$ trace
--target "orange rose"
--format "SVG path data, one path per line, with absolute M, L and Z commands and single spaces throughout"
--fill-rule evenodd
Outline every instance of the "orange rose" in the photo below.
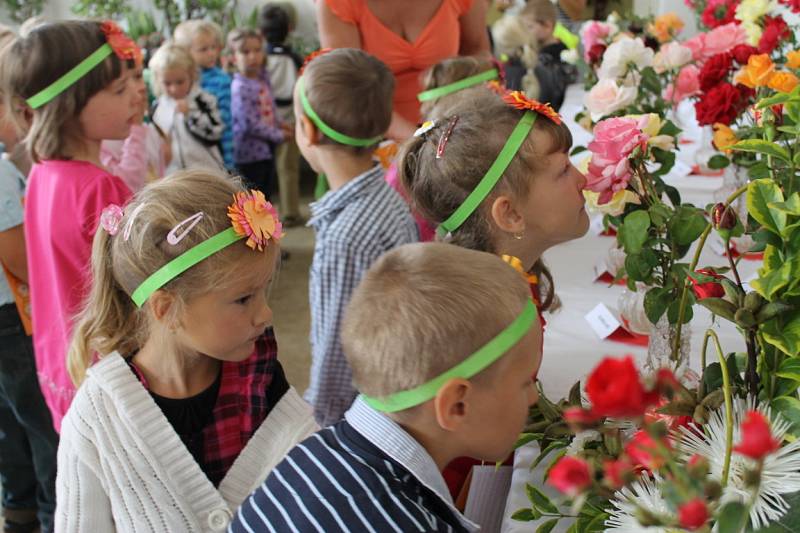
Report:
M 766 85 L 775 72 L 775 66 L 767 54 L 751 55 L 747 64 L 736 75 L 734 81 L 753 89 Z
M 773 74 L 770 78 L 767 84 L 768 87 L 782 93 L 789 93 L 797 86 L 800 81 L 796 75 L 787 71 L 781 71 Z
M 648 27 L 648 32 L 656 38 L 659 42 L 663 43 L 671 40 L 678 33 L 683 29 L 684 23 L 677 14 L 673 12 L 669 12 L 656 18 Z
M 800 68 L 800 51 L 791 51 L 787 53 L 787 61 L 786 66 L 792 69 L 796 69 Z
M 721 151 L 729 151 L 729 147 L 737 143 L 738 140 L 734 131 L 728 126 L 722 123 L 715 123 L 713 126 L 713 143 L 716 148 Z

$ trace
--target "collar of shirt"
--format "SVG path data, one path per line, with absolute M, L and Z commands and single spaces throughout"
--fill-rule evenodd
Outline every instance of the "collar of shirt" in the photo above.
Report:
M 466 518 L 455 506 L 446 484 L 436 464 L 425 448 L 420 445 L 417 441 L 390 418 L 367 405 L 359 395 L 345 415 L 347 422 L 357 431 L 385 454 L 408 470 L 419 482 L 432 491 L 445 503 L 451 508 L 457 518 L 467 529 L 477 531 L 479 526 Z
M 262 68 L 257 78 L 251 78 L 244 75 L 238 72 L 234 72 L 234 79 L 236 79 L 243 83 L 258 85 L 265 83 L 269 83 L 269 79 L 268 74 L 265 68 Z
M 352 201 L 371 189 L 379 185 L 379 180 L 383 180 L 383 168 L 378 164 L 369 170 L 356 177 L 339 189 L 335 191 L 329 191 L 318 200 L 310 205 L 311 215 L 308 225 L 314 225 L 317 221 L 337 212 L 342 209 Z

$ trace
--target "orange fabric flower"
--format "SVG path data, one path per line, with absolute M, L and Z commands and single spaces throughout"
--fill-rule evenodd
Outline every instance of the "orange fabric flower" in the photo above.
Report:
M 719 150 L 729 152 L 729 148 L 738 142 L 735 132 L 728 126 L 722 123 L 713 123 L 713 145 Z
M 388 169 L 398 154 L 398 144 L 392 141 L 387 141 L 389 142 L 382 143 L 374 150 L 373 157 L 376 158 L 384 169 Z
M 282 236 L 282 225 L 278 218 L 277 212 L 261 191 L 251 190 L 251 193 L 241 192 L 234 194 L 234 203 L 228 207 L 228 215 L 235 231 L 238 235 L 249 237 L 246 243 L 250 248 L 262 251 L 270 239 L 277 241 Z
M 770 79 L 775 74 L 775 67 L 768 54 L 751 55 L 747 64 L 736 74 L 735 81 L 752 89 L 767 85 Z
M 684 23 L 677 14 L 673 12 L 669 12 L 657 17 L 648 27 L 648 33 L 655 37 L 659 42 L 663 43 L 671 40 L 684 28 Z
M 314 51 L 307 55 L 299 71 L 300 77 L 303 73 L 303 72 L 310 62 L 311 62 L 316 58 L 329 52 L 333 50 L 333 48 L 321 48 L 315 51 Z
M 534 274 L 524 271 L 522 264 L 520 259 L 514 256 L 504 254 L 501 256 L 503 260 L 513 268 L 519 272 L 528 283 L 534 285 L 538 284 L 538 277 Z
M 797 86 L 800 81 L 796 75 L 787 71 L 780 71 L 773 74 L 770 78 L 767 84 L 768 87 L 782 93 L 789 93 Z
M 800 51 L 791 51 L 786 54 L 787 61 L 786 66 L 792 69 L 796 69 L 800 68 Z
M 143 61 L 141 50 L 131 38 L 123 32 L 121 28 L 113 21 L 104 21 L 101 25 L 100 29 L 104 34 L 108 43 L 119 58 L 125 60 L 133 60 L 137 67 L 141 66 Z
M 545 116 L 556 124 L 561 124 L 561 117 L 551 106 L 529 98 L 520 91 L 512 91 L 507 93 L 503 96 L 503 100 L 514 108 L 522 110 L 530 110 Z
M 506 94 L 506 90 L 501 83 L 497 80 L 491 80 L 486 83 L 487 88 L 498 95 L 503 96 Z

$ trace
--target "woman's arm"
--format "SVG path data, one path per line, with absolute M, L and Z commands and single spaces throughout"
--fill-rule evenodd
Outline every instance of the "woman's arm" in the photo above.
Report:
M 327 5 L 327 0 L 317 0 L 317 18 L 319 27 L 320 43 L 323 48 L 361 48 L 361 42 L 359 29 L 356 25 L 346 22 L 337 17 Z
M 18 279 L 27 284 L 28 282 L 26 253 L 23 226 L 19 225 L 0 232 L 0 260 L 7 269 Z
M 460 19 L 461 39 L 459 50 L 459 55 L 464 56 L 475 56 L 487 60 L 491 58 L 491 53 L 489 44 L 487 27 L 486 23 L 487 7 L 486 2 L 479 0 L 473 0 L 471 7 Z

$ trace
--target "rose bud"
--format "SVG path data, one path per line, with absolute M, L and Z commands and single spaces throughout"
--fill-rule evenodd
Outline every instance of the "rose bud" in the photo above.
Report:
M 701 498 L 695 498 L 681 505 L 678 510 L 679 522 L 682 527 L 688 530 L 693 531 L 698 529 L 705 525 L 709 517 L 708 509 L 706 503 Z
M 731 207 L 721 203 L 717 203 L 712 209 L 712 223 L 714 228 L 718 230 L 731 230 L 737 225 L 737 216 Z
M 713 281 L 702 283 L 689 274 L 688 277 L 689 278 L 692 290 L 698 300 L 709 298 L 722 298 L 725 294 L 725 290 L 721 284 Z M 721 279 L 724 277 L 717 274 L 712 269 L 703 269 L 695 271 L 699 274 L 712 277 L 716 279 Z
M 756 460 L 762 459 L 767 455 L 776 451 L 780 448 L 780 442 L 772 436 L 769 421 L 759 411 L 748 411 L 744 420 L 741 424 L 742 439 L 740 443 L 732 449 L 734 451 Z
M 573 498 L 583 492 L 591 486 L 592 482 L 592 477 L 588 463 L 581 459 L 571 456 L 563 456 L 550 471 L 546 482 L 568 497 Z

